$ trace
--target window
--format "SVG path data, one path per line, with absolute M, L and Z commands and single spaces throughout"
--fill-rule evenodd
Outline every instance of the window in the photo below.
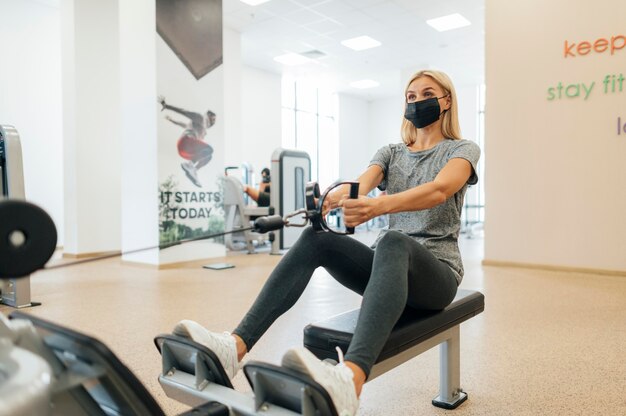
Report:
M 477 94 L 478 106 L 476 143 L 480 146 L 482 153 L 477 168 L 477 172 L 479 179 L 478 183 L 468 188 L 465 198 L 462 216 L 462 231 L 466 232 L 469 237 L 472 237 L 476 230 L 480 228 L 484 222 L 485 208 L 484 173 L 485 156 L 484 151 L 485 123 L 485 106 L 486 88 L 483 83 L 477 87 Z
M 282 147 L 289 149 L 294 149 L 307 152 L 311 160 L 311 178 L 319 182 L 322 189 L 338 179 L 338 141 L 336 109 L 337 105 L 337 96 L 331 92 L 318 87 L 309 82 L 297 81 L 287 76 L 282 79 Z

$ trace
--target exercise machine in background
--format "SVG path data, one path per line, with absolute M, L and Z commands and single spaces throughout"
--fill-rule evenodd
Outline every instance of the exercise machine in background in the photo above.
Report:
M 226 230 L 233 230 L 242 229 L 240 233 L 227 234 L 224 238 L 225 244 L 229 250 L 236 250 L 241 249 L 243 245 L 247 250 L 249 254 L 255 253 L 255 243 L 260 244 L 264 243 L 268 240 L 268 236 L 249 229 L 251 224 L 257 217 L 262 216 L 273 215 L 275 210 L 271 207 L 260 207 L 255 204 L 250 204 L 246 202 L 243 190 L 243 184 L 236 176 L 228 172 L 238 168 L 228 167 L 225 171 L 225 175 L 223 178 L 223 199 L 225 227 Z M 250 170 L 242 169 L 244 173 Z
M 311 181 L 311 161 L 307 152 L 277 148 L 271 155 L 271 178 L 270 207 L 256 207 L 247 200 L 247 195 L 243 195 L 242 185 L 252 186 L 254 180 L 251 167 L 245 163 L 240 167 L 233 166 L 225 168 L 224 194 L 225 228 L 230 229 L 242 228 L 248 225 L 256 216 L 276 214 L 282 216 L 306 209 L 305 192 L 307 183 Z M 272 242 L 271 254 L 281 254 L 283 250 L 289 249 L 298 239 L 302 231 L 302 227 L 286 227 L 276 232 Z M 244 241 L 249 253 L 254 252 L 253 242 L 255 237 L 252 233 L 244 234 Z M 240 236 L 236 234 L 225 239 L 227 247 L 232 250 L 236 248 L 235 244 L 237 239 L 241 240 Z M 306 222 L 303 214 L 297 218 L 293 218 L 293 222 Z M 241 180 L 232 174 L 236 171 L 240 171 Z
M 0 125 L 0 192 L 1 198 L 7 198 L 25 200 L 25 193 L 23 169 L 21 144 L 18 132 L 13 126 L 7 125 Z M 6 279 L 4 285 L 0 284 L 0 303 L 4 304 L 17 308 L 21 308 L 39 305 L 41 303 L 31 302 L 30 277 L 27 276 L 20 279 L 12 278 Z
M 273 152 L 271 168 L 272 176 L 272 190 L 270 194 L 270 205 L 276 210 L 276 214 L 283 216 L 306 208 L 305 195 L 306 184 L 311 181 L 311 162 L 309 156 L 306 152 L 279 148 Z M 272 254 L 280 254 L 281 250 L 289 249 L 299 237 L 303 229 L 296 227 L 288 227 L 280 230 L 272 244 Z

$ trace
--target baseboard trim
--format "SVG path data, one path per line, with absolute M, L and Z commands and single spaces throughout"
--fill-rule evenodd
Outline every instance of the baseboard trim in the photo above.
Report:
M 614 276 L 621 276 L 626 277 L 626 270 L 613 270 L 605 269 L 587 268 L 553 265 L 549 265 L 529 263 L 515 262 L 484 259 L 483 258 L 482 263 L 483 266 L 505 267 L 552 271 L 569 272 L 573 273 L 594 274 Z
M 95 258 L 109 256 L 119 255 L 122 253 L 119 251 L 110 251 L 106 252 L 101 252 L 79 253 L 63 253 L 61 258 L 72 259 L 78 259 Z

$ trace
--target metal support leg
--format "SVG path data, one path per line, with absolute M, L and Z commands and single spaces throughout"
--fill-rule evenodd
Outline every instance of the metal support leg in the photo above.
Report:
M 0 283 L 1 294 L 0 292 L 0 303 L 16 308 L 35 306 L 31 301 L 30 280 L 29 278 L 25 278 L 17 279 L 13 278 L 5 280 L 3 288 Z
M 460 330 L 458 325 L 452 329 L 450 338 L 440 344 L 440 394 L 432 400 L 432 404 L 437 407 L 448 409 L 455 409 L 468 398 L 467 394 L 463 392 L 460 386 Z

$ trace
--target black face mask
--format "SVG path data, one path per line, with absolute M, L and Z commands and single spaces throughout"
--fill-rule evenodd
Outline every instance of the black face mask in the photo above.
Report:
M 419 101 L 408 103 L 406 108 L 404 117 L 414 125 L 417 129 L 427 127 L 439 119 L 441 114 L 442 114 L 439 103 L 439 99 L 447 97 L 446 95 L 441 97 L 435 97 Z

